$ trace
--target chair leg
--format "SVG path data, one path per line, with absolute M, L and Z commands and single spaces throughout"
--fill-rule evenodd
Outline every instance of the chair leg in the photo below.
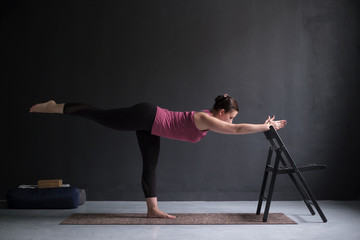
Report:
M 308 194 L 307 196 L 306 192 L 300 185 L 296 179 L 293 173 L 290 173 L 288 174 L 295 186 L 298 192 L 301 196 L 305 204 L 309 210 L 312 215 L 315 215 L 315 213 L 313 209 L 309 203 L 305 200 L 309 199 Z M 281 161 L 284 166 L 286 166 L 287 165 L 284 159 L 281 160 Z M 293 165 L 293 169 L 294 168 L 297 166 Z
M 300 194 L 305 204 L 309 210 L 312 215 L 315 215 L 315 212 L 311 206 L 306 200 L 309 199 L 309 196 L 307 195 L 305 190 L 301 188 L 301 187 L 297 181 L 292 173 L 289 174 L 290 177 L 297 189 L 299 194 Z
M 316 200 L 310 189 L 306 183 L 300 172 L 297 172 L 297 175 L 301 183 L 305 190 L 305 191 L 310 198 L 311 201 L 314 205 L 321 218 L 324 223 L 328 221 L 327 220 L 321 209 Z
M 270 148 L 268 153 L 267 162 L 265 169 L 262 183 L 261 190 L 259 198 L 258 203 L 256 214 L 259 215 L 260 215 L 262 204 L 264 197 L 264 195 L 266 187 L 268 176 L 267 166 L 270 164 L 272 156 L 273 151 L 272 148 Z
M 294 169 L 297 169 L 297 171 L 295 172 L 300 182 L 299 186 L 302 186 L 304 189 L 303 194 L 304 192 L 305 196 L 308 196 L 312 203 L 318 212 L 323 222 L 327 222 L 327 220 L 321 209 L 312 193 L 310 189 L 306 183 L 301 173 L 297 168 L 295 163 L 290 155 L 287 150 L 283 152 Z M 315 215 L 315 212 L 309 209 L 312 215 Z M 305 201 L 304 199 L 305 203 L 307 203 L 306 201 Z M 307 205 L 309 204 L 305 204 Z
M 268 176 L 268 172 L 265 170 L 264 176 L 261 189 L 260 197 L 259 197 L 257 209 L 256 214 L 259 215 L 260 215 L 262 204 L 264 198 L 264 194 L 266 186 Z
M 276 150 L 276 157 L 272 174 L 271 182 L 269 188 L 269 190 L 267 198 L 266 205 L 263 217 L 263 222 L 266 222 L 267 220 L 269 211 L 272 198 L 272 196 L 274 188 L 277 175 L 277 173 L 279 165 L 279 161 L 281 157 L 281 152 L 278 150 Z

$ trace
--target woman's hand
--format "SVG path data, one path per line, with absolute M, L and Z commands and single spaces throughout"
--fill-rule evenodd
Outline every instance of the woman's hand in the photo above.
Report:
M 280 120 L 274 121 L 275 117 L 274 115 L 271 119 L 269 115 L 265 122 L 265 124 L 268 124 L 270 128 L 270 125 L 274 127 L 275 130 L 278 130 L 284 127 L 285 127 L 285 126 L 287 122 L 286 120 Z

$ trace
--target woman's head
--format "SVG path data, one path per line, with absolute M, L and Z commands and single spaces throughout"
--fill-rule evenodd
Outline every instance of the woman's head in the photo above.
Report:
M 215 118 L 216 117 L 223 121 L 230 122 L 231 124 L 232 121 L 236 116 L 239 111 L 239 108 L 237 103 L 236 100 L 231 97 L 227 94 L 223 94 L 225 95 L 220 95 L 216 97 L 214 106 L 213 107 L 211 111 L 211 112 Z

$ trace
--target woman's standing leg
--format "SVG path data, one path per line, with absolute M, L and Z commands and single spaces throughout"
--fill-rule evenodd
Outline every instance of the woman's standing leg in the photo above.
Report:
M 150 131 L 136 131 L 136 133 L 143 161 L 142 184 L 143 189 L 145 196 L 148 210 L 147 217 L 156 217 L 175 218 L 175 216 L 170 215 L 163 212 L 159 210 L 157 203 L 156 190 L 156 168 L 158 160 L 160 149 L 160 137 L 158 136 L 152 135 Z

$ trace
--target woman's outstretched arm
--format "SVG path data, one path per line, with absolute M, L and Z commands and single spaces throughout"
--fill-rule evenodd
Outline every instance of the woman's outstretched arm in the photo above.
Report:
M 207 129 L 218 133 L 227 134 L 248 134 L 267 131 L 269 130 L 271 125 L 277 130 L 282 128 L 287 124 L 286 120 L 279 120 L 275 121 L 275 115 L 271 119 L 269 116 L 263 124 L 250 124 L 246 123 L 234 124 L 223 121 L 216 118 L 212 117 L 205 113 L 199 113 L 195 118 L 195 125 L 201 130 L 205 130 Z

